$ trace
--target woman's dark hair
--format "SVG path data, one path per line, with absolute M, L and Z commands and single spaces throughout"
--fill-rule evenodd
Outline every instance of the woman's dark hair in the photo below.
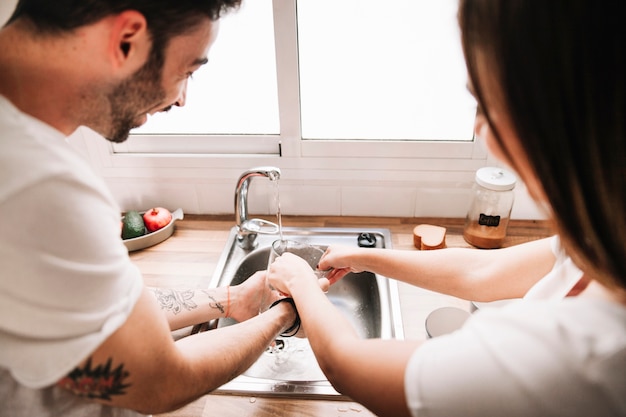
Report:
M 575 258 L 603 278 L 605 284 L 626 288 L 626 56 L 625 9 L 620 1 L 583 0 L 460 0 L 459 20 L 468 71 L 475 93 L 500 146 L 515 168 L 515 159 L 490 121 L 489 109 L 484 106 L 486 85 L 481 85 L 477 69 L 480 58 L 492 79 L 501 90 L 505 106 L 534 173 L 541 183 L 559 232 Z
M 11 23 L 18 18 L 26 18 L 30 20 L 37 31 L 43 34 L 61 33 L 65 31 L 70 31 L 82 26 L 94 23 L 108 16 L 120 13 L 126 10 L 134 10 L 143 14 L 146 19 L 148 27 L 153 43 L 151 61 L 162 64 L 164 50 L 171 38 L 184 34 L 195 28 L 203 19 L 218 20 L 227 10 L 237 8 L 242 0 L 53 0 L 19 0 L 15 10 L 7 24 Z

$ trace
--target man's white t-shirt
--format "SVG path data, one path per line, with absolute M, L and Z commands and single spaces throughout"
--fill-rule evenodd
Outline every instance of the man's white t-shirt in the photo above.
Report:
M 64 135 L 47 125 L 21 112 L 0 95 L 0 398 L 0 403 L 19 406 L 15 399 L 16 395 L 40 395 L 82 362 L 127 319 L 143 288 L 140 272 L 130 261 L 125 247 L 120 238 L 120 211 L 104 183 L 77 152 L 68 144 Z M 12 416 L 35 415 L 12 410 Z M 68 393 L 56 393 L 45 397 L 62 396 Z
M 544 278 L 552 282 L 539 281 L 526 298 L 496 309 L 484 309 L 473 314 L 458 331 L 426 341 L 413 355 L 405 372 L 405 389 L 408 406 L 414 416 L 444 417 L 461 416 L 467 417 L 564 416 L 626 416 L 626 308 L 619 304 L 581 297 L 568 297 L 555 300 L 550 292 L 567 293 L 566 289 L 577 281 L 570 279 L 571 273 L 580 277 L 580 272 L 557 246 L 555 269 Z

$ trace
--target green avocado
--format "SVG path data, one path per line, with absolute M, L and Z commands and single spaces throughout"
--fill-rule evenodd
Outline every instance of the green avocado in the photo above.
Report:
M 142 215 L 136 211 L 128 211 L 122 220 L 123 225 L 122 228 L 122 239 L 129 239 L 138 237 L 142 236 L 146 234 L 146 230 Z

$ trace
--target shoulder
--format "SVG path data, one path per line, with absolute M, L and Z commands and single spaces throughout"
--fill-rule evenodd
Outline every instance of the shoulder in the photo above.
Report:
M 65 135 L 48 125 L 18 110 L 5 98 L 0 95 L 0 173 L 2 173 L 2 182 L 0 182 L 0 201 L 9 198 L 13 193 L 17 193 L 41 182 L 49 182 L 56 178 L 61 178 L 65 181 L 86 182 L 100 192 L 106 192 L 103 181 L 93 171 L 85 159 L 69 144 Z
M 534 363 L 544 360 L 570 367 L 576 367 L 593 356 L 606 356 L 608 350 L 617 350 L 626 348 L 626 308 L 613 303 L 576 297 L 569 297 L 559 302 L 521 300 L 503 308 L 480 311 L 469 320 L 458 336 L 469 343 L 480 343 L 494 351 L 506 349 L 510 355 L 519 356 L 519 360 Z
M 571 415 L 564 409 L 550 409 L 560 404 L 567 404 L 573 415 L 597 415 L 596 410 L 626 409 L 626 399 L 620 399 L 619 390 L 626 386 L 626 371 L 624 367 L 626 351 L 626 310 L 610 305 L 593 303 L 580 299 L 573 299 L 559 304 L 522 301 L 516 305 L 477 313 L 467 321 L 464 327 L 455 333 L 430 340 L 415 352 L 409 363 L 405 376 L 407 396 L 414 409 L 428 404 L 435 410 L 446 410 L 453 415 L 457 410 L 465 415 Z M 616 400 L 612 405 L 605 402 L 607 396 Z M 465 410 L 468 403 L 476 406 Z M 429 415 L 447 415 L 434 413 Z

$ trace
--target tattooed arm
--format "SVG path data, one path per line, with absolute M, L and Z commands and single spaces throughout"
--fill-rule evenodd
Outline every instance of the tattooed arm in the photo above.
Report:
M 169 324 L 161 312 L 162 307 L 149 290 L 145 289 L 127 321 L 102 344 L 84 361 L 57 383 L 75 394 L 111 406 L 133 409 L 146 414 L 158 414 L 176 409 L 219 387 L 247 369 L 279 334 L 292 326 L 296 317 L 293 307 L 288 303 L 281 303 L 260 315 L 255 312 L 253 317 L 238 324 L 190 336 L 174 342 L 171 336 Z M 245 314 L 243 298 L 240 306 L 235 306 L 236 289 L 231 297 L 233 314 Z M 219 307 L 208 308 L 220 315 Z M 225 308 L 216 293 L 213 297 Z
M 207 289 L 152 288 L 150 289 L 161 308 L 165 312 L 171 331 L 204 322 L 215 318 L 230 317 L 240 322 L 248 319 L 258 314 L 263 292 L 268 291 L 265 284 L 265 271 L 259 271 L 242 283 L 236 286 Z

